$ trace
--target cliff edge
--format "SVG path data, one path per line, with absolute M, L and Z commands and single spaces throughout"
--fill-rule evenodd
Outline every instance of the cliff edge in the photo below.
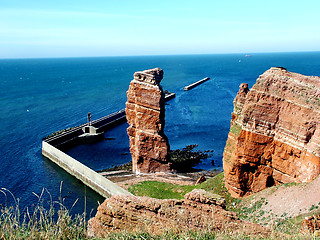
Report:
M 224 231 L 235 234 L 240 232 L 249 235 L 264 236 L 270 233 L 268 230 L 257 224 L 245 222 L 239 219 L 234 212 L 225 211 L 225 200 L 218 195 L 207 192 L 201 189 L 196 189 L 184 195 L 184 199 L 158 199 L 147 197 L 115 195 L 105 200 L 98 208 L 96 216 L 90 219 L 88 225 L 88 236 L 105 237 L 111 232 L 122 232 L 120 231 L 135 232 L 144 231 L 153 234 L 162 235 L 166 232 L 174 232 L 178 233 L 190 231 L 206 231 L 213 232 Z
M 232 114 L 231 126 L 224 152 L 223 163 L 226 187 L 233 197 L 240 197 L 251 194 L 280 183 L 299 182 L 307 182 L 312 180 L 320 174 L 320 129 L 319 125 L 320 101 L 320 77 L 308 76 L 290 72 L 283 68 L 276 68 L 272 67 L 259 77 L 253 87 L 249 91 L 248 84 L 241 84 L 240 89 L 234 101 L 234 110 Z

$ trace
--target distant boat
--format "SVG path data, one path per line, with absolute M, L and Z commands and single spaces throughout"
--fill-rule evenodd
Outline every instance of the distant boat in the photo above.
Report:
M 249 54 L 245 55 L 245 57 L 252 57 L 252 55 L 247 55 Z

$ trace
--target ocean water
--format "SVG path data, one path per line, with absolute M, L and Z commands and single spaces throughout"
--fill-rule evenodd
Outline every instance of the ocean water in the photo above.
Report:
M 160 66 L 164 71 L 164 78 L 161 83 L 163 88 L 176 93 L 176 98 L 166 104 L 166 121 L 165 132 L 168 137 L 172 149 L 182 148 L 189 144 L 198 144 L 198 150 L 214 150 L 212 156 L 197 167 L 207 169 L 222 168 L 222 155 L 229 128 L 234 99 L 241 83 L 247 82 L 251 88 L 257 77 L 272 66 L 282 66 L 291 71 L 307 75 L 320 75 L 320 52 L 310 52 L 308 53 L 281 53 L 253 54 L 249 56 L 242 54 L 212 55 L 121 57 L 88 58 L 38 59 L 0 59 L 0 151 L 1 155 L 0 172 L 0 188 L 8 189 L 19 200 L 21 209 L 36 203 L 38 199 L 34 194 L 40 194 L 44 188 L 49 191 L 54 200 L 62 199 L 66 205 L 70 206 L 77 200 L 72 212 L 81 213 L 85 210 L 93 215 L 96 208 L 104 199 L 41 155 L 41 139 L 55 131 L 85 123 L 88 111 L 92 113 L 94 120 L 125 107 L 126 93 L 134 72 Z M 105 133 L 105 137 L 111 139 L 92 144 L 78 146 L 67 151 L 71 155 L 95 170 L 101 169 L 130 161 L 129 144 L 126 132 L 127 124 L 123 124 Z M 205 77 L 211 77 L 209 81 L 189 91 L 183 91 L 183 87 Z M 15 202 L 11 196 L 0 191 L 0 205 Z M 46 202 L 51 197 L 45 190 L 43 198 Z M 213 159 L 215 166 L 210 163 Z

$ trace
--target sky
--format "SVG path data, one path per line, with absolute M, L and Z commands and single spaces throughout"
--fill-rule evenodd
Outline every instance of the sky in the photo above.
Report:
M 52 1 L 44 0 L 0 0 L 0 58 L 74 57 L 113 56 L 151 55 L 238 53 L 307 51 L 320 51 L 320 19 L 319 14 L 320 4 L 319 0 L 290 1 L 286 0 L 191 0 L 164 0 L 160 1 L 146 0 L 56 0 Z

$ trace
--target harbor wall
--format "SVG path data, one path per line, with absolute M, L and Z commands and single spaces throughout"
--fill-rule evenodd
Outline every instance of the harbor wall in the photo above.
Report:
M 44 139 L 43 140 L 51 145 L 56 147 L 60 149 L 63 148 L 67 148 L 77 144 L 79 141 L 79 136 L 84 133 L 82 129 L 83 127 L 88 126 L 88 123 L 86 123 L 68 130 L 66 130 L 62 132 L 52 136 L 50 136 Z M 96 128 L 97 128 L 97 133 L 101 133 L 116 126 L 125 122 L 126 118 L 124 109 L 123 109 L 119 111 L 108 115 L 99 119 L 92 121 L 91 127 L 92 126 Z
M 199 85 L 205 82 L 211 78 L 207 77 L 203 79 L 189 85 L 184 87 L 184 90 L 187 91 L 194 88 Z
M 109 197 L 112 195 L 132 195 L 131 193 L 122 188 L 117 185 L 81 163 L 48 143 L 42 140 L 42 154 L 58 165 L 63 169 L 78 179 L 104 197 Z

